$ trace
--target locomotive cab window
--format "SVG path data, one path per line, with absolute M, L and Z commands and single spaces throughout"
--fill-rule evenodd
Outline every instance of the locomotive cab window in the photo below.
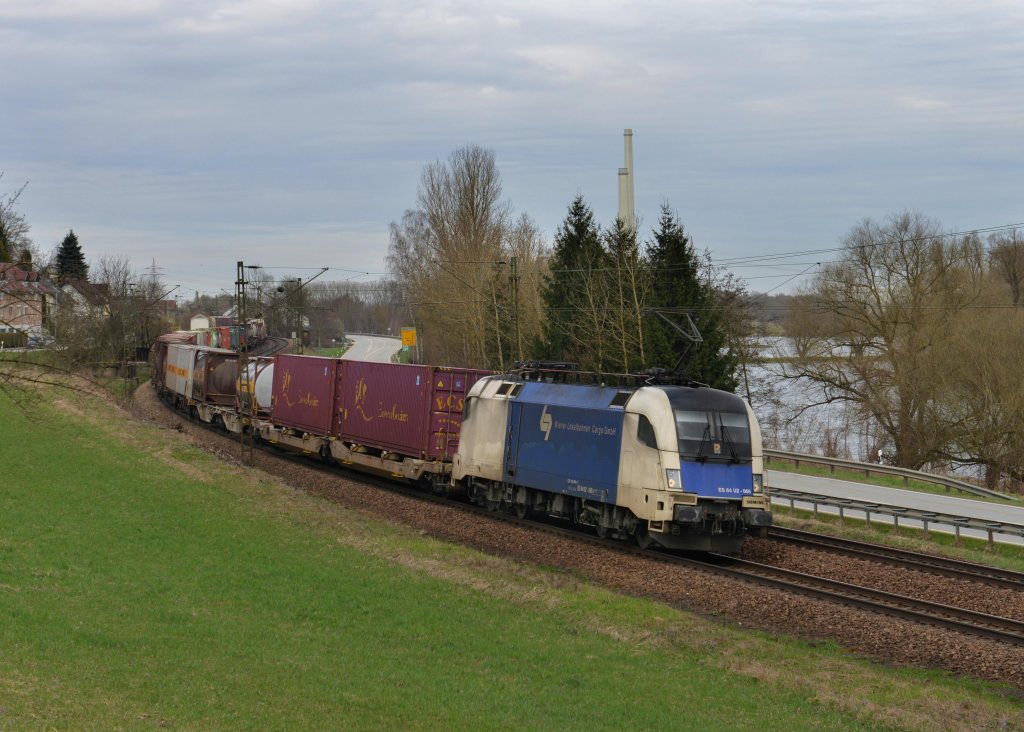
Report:
M 720 412 L 718 416 L 720 424 L 720 430 L 723 440 L 731 444 L 738 460 L 750 459 L 752 454 L 751 437 L 748 415 L 746 413 Z
M 675 417 L 680 454 L 689 457 L 696 457 L 702 451 L 702 443 L 706 443 L 713 439 L 708 413 L 703 411 L 689 410 L 675 410 Z
M 680 457 L 697 460 L 715 462 L 750 462 L 752 458 L 751 438 L 747 413 L 690 410 L 676 409 L 675 416 Z
M 657 445 L 655 433 L 653 426 L 649 419 L 644 415 L 639 415 L 637 431 L 637 438 L 640 443 L 652 448 L 657 449 Z

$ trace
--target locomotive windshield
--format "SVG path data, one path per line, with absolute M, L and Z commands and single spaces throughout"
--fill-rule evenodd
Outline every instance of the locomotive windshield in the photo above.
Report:
M 752 460 L 751 436 L 747 414 L 727 411 L 711 411 L 688 409 L 674 409 L 680 457 L 701 461 L 748 463 Z

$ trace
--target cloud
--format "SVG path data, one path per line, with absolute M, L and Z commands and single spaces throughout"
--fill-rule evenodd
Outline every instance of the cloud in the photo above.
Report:
M 211 286 L 251 249 L 268 258 L 291 246 L 287 260 L 360 259 L 366 270 L 383 269 L 388 224 L 414 203 L 421 167 L 470 142 L 495 150 L 509 198 L 551 235 L 576 191 L 585 194 L 603 223 L 615 216 L 623 127 L 633 127 L 638 207 L 650 222 L 666 198 L 713 251 L 808 249 L 830 244 L 860 218 L 910 206 L 978 227 L 1021 216 L 1005 192 L 1014 188 L 1024 110 L 1022 74 L 1024 6 L 1013 3 L 814 2 L 733 0 L 690 2 L 506 2 L 465 0 L 352 2 L 10 1 L 0 4 L 0 62 L 5 70 L 5 103 L 18 113 L 0 116 L 0 166 L 12 180 L 31 180 L 22 202 L 40 247 L 47 248 L 70 228 L 94 233 L 93 247 L 112 246 L 148 264 L 154 256 L 209 264 L 180 267 Z

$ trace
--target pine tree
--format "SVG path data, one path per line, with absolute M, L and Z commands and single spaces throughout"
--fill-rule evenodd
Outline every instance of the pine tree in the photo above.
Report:
M 717 388 L 734 391 L 738 384 L 736 374 L 739 359 L 729 346 L 728 334 L 714 289 L 696 252 L 678 217 L 667 205 L 662 205 L 658 228 L 648 252 L 651 274 L 651 287 L 648 297 L 649 307 L 690 311 L 703 339 L 701 344 L 691 344 L 660 319 L 647 318 L 646 353 L 649 366 L 670 367 L 678 361 L 681 353 L 686 353 L 678 369 L 691 378 Z
M 550 262 L 550 273 L 545 279 L 542 295 L 545 315 L 540 351 L 546 359 L 577 362 L 587 368 L 602 368 L 604 333 L 596 319 L 605 317 L 601 306 L 603 282 L 599 280 L 606 258 L 601 242 L 601 233 L 589 206 L 580 193 L 570 204 L 567 215 L 557 232 Z
M 71 279 L 88 279 L 88 267 L 85 261 L 78 239 L 73 230 L 69 230 L 59 248 L 56 259 L 57 274 L 58 280 L 62 282 Z

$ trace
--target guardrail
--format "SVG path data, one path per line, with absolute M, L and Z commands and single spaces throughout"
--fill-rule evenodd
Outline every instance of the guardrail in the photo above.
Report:
M 904 468 L 808 454 L 766 449 L 764 453 L 766 465 L 773 459 L 789 460 L 799 467 L 802 462 L 828 466 L 833 476 L 837 467 L 862 472 L 868 478 L 872 473 L 902 477 L 904 486 L 908 486 L 911 479 L 943 486 L 948 494 L 952 489 L 985 497 L 1019 501 L 1019 498 L 978 486 L 956 479 Z
M 792 511 L 797 501 L 812 504 L 813 512 L 817 517 L 819 504 L 838 508 L 839 521 L 844 520 L 844 511 L 848 509 L 864 512 L 867 525 L 871 525 L 871 514 L 877 514 L 893 517 L 893 531 L 898 531 L 900 518 L 907 518 L 921 522 L 925 536 L 929 533 L 929 523 L 952 526 L 959 544 L 961 529 L 966 528 L 986 532 L 990 547 L 994 542 L 994 533 L 1024 538 L 1024 524 L 1015 522 L 995 521 L 941 512 L 937 512 L 863 500 L 842 498 L 787 489 L 778 489 L 770 488 L 769 493 L 773 502 L 779 498 L 788 500 Z

